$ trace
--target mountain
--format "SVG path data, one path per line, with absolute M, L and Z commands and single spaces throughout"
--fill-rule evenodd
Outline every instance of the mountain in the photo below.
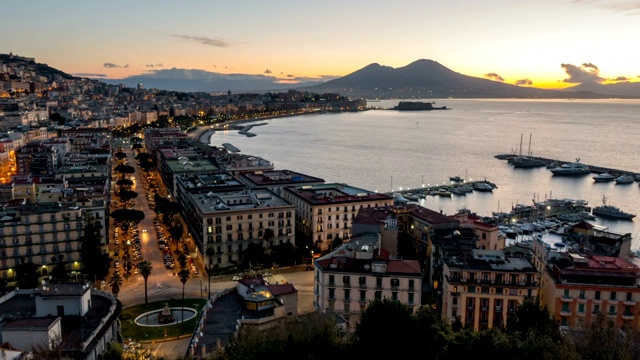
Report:
M 171 69 L 156 70 L 152 72 L 119 79 L 102 79 L 101 81 L 110 84 L 123 84 L 128 87 L 135 87 L 141 82 L 145 88 L 154 88 L 162 90 L 193 92 L 225 92 L 229 90 L 236 92 L 269 91 L 275 91 L 291 89 L 293 85 L 277 83 L 281 80 L 273 76 L 261 75 L 239 74 L 223 74 L 202 70 L 173 68 Z M 318 81 L 304 83 L 303 86 L 317 84 Z M 299 83 L 294 86 L 300 86 Z
M 319 92 L 334 92 L 354 97 L 375 98 L 445 98 L 449 97 L 464 98 L 581 98 L 606 98 L 611 96 L 583 90 L 575 92 L 542 89 L 530 87 L 523 87 L 465 75 L 453 71 L 435 61 L 422 59 L 400 68 L 394 68 L 374 63 L 343 77 L 325 82 L 321 84 L 299 88 L 310 91 Z
M 640 82 L 633 83 L 625 81 L 613 84 L 603 84 L 592 82 L 587 82 L 565 89 L 567 91 L 584 92 L 584 91 L 607 95 L 610 97 L 623 97 L 640 98 Z

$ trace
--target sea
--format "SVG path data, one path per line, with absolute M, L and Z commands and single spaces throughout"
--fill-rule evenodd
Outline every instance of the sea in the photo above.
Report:
M 446 106 L 448 110 L 416 111 L 389 110 L 401 100 L 368 101 L 369 111 L 326 113 L 258 120 L 250 131 L 257 136 L 248 137 L 233 131 L 216 131 L 210 138 L 210 145 L 230 143 L 239 149 L 241 153 L 258 156 L 274 163 L 276 169 L 294 171 L 324 179 L 327 183 L 338 182 L 372 191 L 387 193 L 451 183 L 449 177 L 456 176 L 470 180 L 487 180 L 497 185 L 493 192 L 475 192 L 462 196 L 443 197 L 429 196 L 419 201 L 423 207 L 451 215 L 462 209 L 467 209 L 481 216 L 491 216 L 493 212 L 508 212 L 517 204 L 530 205 L 550 198 L 584 200 L 591 206 L 601 205 L 603 201 L 639 216 L 632 220 L 608 220 L 597 218 L 588 222 L 605 227 L 611 232 L 621 234 L 632 233 L 634 249 L 640 248 L 640 185 L 636 182 L 624 185 L 613 182 L 596 183 L 590 175 L 572 177 L 554 176 L 546 167 L 532 168 L 514 168 L 506 161 L 495 157 L 500 154 L 526 154 L 565 161 L 574 161 L 632 172 L 640 172 L 640 156 L 635 143 L 640 140 L 640 99 L 583 100 L 579 99 L 536 100 L 508 99 L 424 99 L 419 101 L 435 102 L 435 107 Z

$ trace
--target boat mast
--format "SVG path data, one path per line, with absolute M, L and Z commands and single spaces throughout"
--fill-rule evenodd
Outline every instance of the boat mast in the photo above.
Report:
M 523 134 L 521 134 L 521 137 L 519 151 L 519 156 L 522 156 L 522 146 Z
M 528 150 L 528 155 L 526 156 L 532 156 L 531 151 L 531 141 L 532 133 L 530 133 L 529 145 Z

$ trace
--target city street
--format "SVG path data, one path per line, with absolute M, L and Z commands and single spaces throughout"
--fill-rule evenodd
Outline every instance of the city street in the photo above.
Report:
M 176 274 L 179 270 L 179 265 L 176 260 L 174 269 L 166 269 L 163 254 L 158 245 L 158 239 L 153 221 L 156 216 L 155 212 L 149 208 L 149 203 L 146 196 L 148 191 L 143 180 L 143 173 L 137 164 L 130 142 L 124 143 L 117 141 L 113 148 L 117 148 L 121 144 L 123 152 L 127 155 L 126 162 L 135 169 L 131 190 L 137 192 L 138 196 L 133 201 L 133 209 L 140 210 L 145 213 L 145 217 L 137 226 L 140 238 L 142 260 L 133 261 L 134 265 L 142 261 L 151 261 L 153 269 L 147 283 L 148 301 L 158 301 L 173 298 L 182 298 L 182 284 Z M 300 313 L 313 310 L 313 271 L 304 271 L 303 266 L 295 269 L 273 269 L 274 274 L 281 273 L 288 283 L 293 283 L 298 291 L 298 308 Z M 209 280 L 206 275 L 201 257 L 197 255 L 194 245 L 187 240 L 190 249 L 189 254 L 198 269 L 199 274 L 191 273 L 185 287 L 185 297 L 194 298 L 207 298 L 209 291 Z M 134 305 L 144 303 L 144 279 L 140 274 L 135 274 L 124 280 L 118 297 L 125 308 Z M 217 276 L 211 278 L 211 293 L 228 288 L 235 287 L 236 282 L 231 280 L 232 276 Z M 120 249 L 118 256 L 122 256 L 124 247 L 128 246 L 120 235 L 120 245 L 115 245 L 113 239 L 113 231 L 111 229 L 109 250 L 112 255 L 114 250 Z M 115 183 L 119 177 L 119 173 L 113 173 L 112 197 L 113 201 L 117 206 L 111 208 L 110 212 L 123 206 L 115 193 L 117 187 Z M 158 175 L 153 176 L 161 194 L 165 195 L 164 186 Z M 122 266 L 123 262 L 120 257 L 120 273 L 123 274 Z M 186 225 L 183 220 L 184 231 L 187 232 Z M 165 237 L 169 233 L 165 228 Z

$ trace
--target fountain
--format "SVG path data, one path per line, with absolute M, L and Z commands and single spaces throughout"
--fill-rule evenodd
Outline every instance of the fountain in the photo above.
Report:
M 164 308 L 144 313 L 138 316 L 134 319 L 135 325 L 152 327 L 165 326 L 178 323 L 192 319 L 197 315 L 197 309 L 184 307 L 184 321 L 183 318 L 183 309 L 180 307 L 175 307 L 169 308 L 168 304 L 165 304 Z
M 175 319 L 168 305 L 168 303 L 165 303 L 165 307 L 163 308 L 162 312 L 158 314 L 158 323 L 161 324 L 166 324 L 175 322 Z

